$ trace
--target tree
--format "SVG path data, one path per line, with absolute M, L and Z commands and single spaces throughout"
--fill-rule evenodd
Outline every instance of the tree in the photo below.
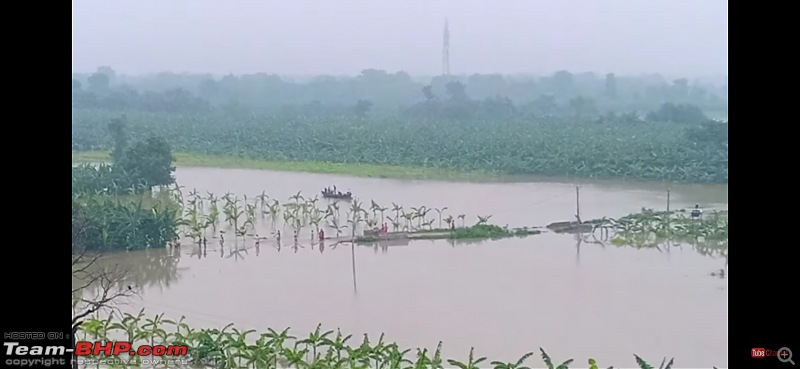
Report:
M 89 90 L 96 93 L 104 93 L 108 91 L 110 82 L 108 75 L 101 73 L 94 73 L 87 79 L 88 85 Z
M 427 103 L 427 101 L 432 101 L 435 97 L 435 96 L 432 91 L 432 87 L 431 85 L 427 85 L 422 88 L 422 90 L 423 94 Z
M 98 73 L 103 74 L 107 76 L 110 82 L 114 80 L 116 77 L 116 73 L 111 67 L 107 66 L 101 66 L 96 69 L 96 73 Z
M 605 78 L 605 95 L 610 98 L 617 98 L 617 84 L 615 76 L 613 73 L 608 73 Z
M 458 81 L 452 81 L 445 84 L 446 91 L 452 101 L 463 102 L 468 100 L 468 97 L 466 93 L 466 88 L 464 84 Z
M 133 177 L 138 179 L 149 188 L 156 186 L 162 186 L 174 183 L 174 179 L 173 175 L 175 168 L 173 165 L 174 160 L 170 146 L 163 138 L 156 136 L 152 136 L 126 149 L 119 162 L 115 164 L 122 168 L 127 173 Z
M 81 82 L 75 79 L 72 79 L 72 90 L 74 91 L 78 91 L 82 90 L 82 86 Z
M 703 122 L 708 119 L 699 107 L 689 104 L 681 104 L 665 103 L 660 106 L 659 110 L 651 112 L 647 115 L 648 120 L 662 122 L 694 123 Z
M 128 139 L 126 129 L 126 125 L 123 119 L 119 118 L 115 118 L 108 126 L 108 129 L 113 141 L 114 146 L 111 155 L 113 163 L 117 163 L 121 158 L 128 146 Z
M 597 110 L 593 100 L 582 96 L 577 97 L 569 100 L 569 106 L 572 111 L 577 119 L 582 119 L 588 115 L 595 114 Z
M 367 100 L 358 100 L 358 101 L 355 106 L 354 109 L 356 116 L 360 118 L 360 119 L 364 119 L 369 111 L 373 105 L 371 101 Z
M 679 99 L 684 99 L 688 97 L 690 89 L 688 84 L 688 80 L 685 78 L 681 78 L 673 81 L 673 85 L 671 87 L 673 97 Z
M 575 84 L 573 74 L 567 71 L 562 70 L 555 73 L 552 78 L 553 89 L 556 95 L 557 96 L 562 97 L 571 96 L 574 92 L 575 88 Z

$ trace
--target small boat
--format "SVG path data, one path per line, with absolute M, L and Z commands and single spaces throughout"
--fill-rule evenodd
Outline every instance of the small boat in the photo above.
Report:
M 350 200 L 352 199 L 352 192 L 348 191 L 344 193 L 340 192 L 335 192 L 331 190 L 325 190 L 321 191 L 323 198 L 335 199 Z
M 592 221 L 583 222 L 571 221 L 567 221 L 563 222 L 559 222 L 551 223 L 545 227 L 556 233 L 574 233 L 591 232 L 594 228 L 596 222 Z

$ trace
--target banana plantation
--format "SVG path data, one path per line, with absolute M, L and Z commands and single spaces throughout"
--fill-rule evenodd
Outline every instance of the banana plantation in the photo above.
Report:
M 443 356 L 441 341 L 433 351 L 426 348 L 408 349 L 388 340 L 382 335 L 376 339 L 365 335 L 360 340 L 338 330 L 323 330 L 321 326 L 304 336 L 294 336 L 289 328 L 278 331 L 270 328 L 260 333 L 254 330 L 237 329 L 231 324 L 218 329 L 193 329 L 182 316 L 179 320 L 166 319 L 163 315 L 146 315 L 142 309 L 138 314 L 124 314 L 120 319 L 111 313 L 106 319 L 95 318 L 84 321 L 79 327 L 76 339 L 83 341 L 97 341 L 106 342 L 116 339 L 126 340 L 134 346 L 138 344 L 157 345 L 186 345 L 188 349 L 188 360 L 184 361 L 174 359 L 187 359 L 183 357 L 162 361 L 175 363 L 173 367 L 183 366 L 221 368 L 266 368 L 371 369 L 442 369 L 448 367 L 467 369 L 487 368 L 504 369 L 519 369 L 542 366 L 534 362 L 534 352 L 529 352 L 510 361 L 490 360 L 477 354 L 472 350 L 459 359 L 448 359 Z M 540 347 L 537 354 L 548 369 L 567 369 L 571 366 L 596 369 L 601 368 L 593 358 L 578 362 L 572 359 L 557 361 L 551 357 Z M 146 358 L 124 354 L 120 361 L 130 363 L 119 367 L 144 367 Z M 654 368 L 649 363 L 637 355 L 632 355 L 630 365 L 634 363 L 641 368 Z M 663 358 L 660 368 L 667 369 L 673 367 L 674 359 Z
M 290 120 L 258 115 L 236 117 L 208 114 L 202 116 L 131 112 L 126 119 L 131 138 L 140 139 L 153 133 L 165 138 L 175 151 L 220 156 L 228 156 L 279 161 L 304 161 L 377 164 L 478 171 L 519 175 L 570 176 L 589 178 L 622 178 L 704 183 L 728 183 L 728 160 L 727 135 L 697 135 L 698 131 L 719 130 L 713 127 L 700 128 L 685 124 L 660 124 L 649 122 L 639 122 L 627 124 L 599 124 L 587 122 L 569 123 L 540 121 L 442 121 L 390 119 L 383 121 L 353 121 L 351 117 L 307 118 Z M 107 122 L 117 117 L 116 113 L 76 109 L 73 115 L 72 148 L 77 151 L 111 149 L 112 145 L 106 134 Z
M 103 163 L 96 165 L 83 164 L 73 167 L 72 172 L 72 194 L 118 195 L 141 193 L 148 188 L 146 184 L 117 167 Z
M 253 197 L 238 197 L 230 193 L 218 196 L 212 193 L 201 194 L 195 189 L 186 195 L 177 187 L 172 193 L 175 201 L 184 204 L 182 235 L 195 243 L 200 243 L 205 239 L 219 235 L 220 241 L 224 243 L 225 235 L 233 233 L 234 242 L 254 238 L 258 241 L 271 238 L 280 239 L 280 232 L 291 232 L 296 243 L 301 235 L 311 234 L 312 242 L 321 229 L 328 231 L 326 239 L 342 238 L 351 241 L 357 238 L 362 230 L 378 228 L 385 223 L 394 231 L 448 231 L 454 228 L 464 229 L 467 225 L 467 214 L 447 214 L 448 207 L 435 208 L 423 205 L 407 208 L 394 202 L 390 205 L 378 204 L 372 199 L 368 204 L 356 198 L 348 202 L 333 201 L 320 203 L 318 196 L 306 197 L 300 192 L 281 200 L 270 197 L 265 191 Z M 486 225 L 492 215 L 479 215 L 474 225 Z M 258 225 L 263 223 L 266 227 L 261 230 L 268 232 L 259 234 Z
M 119 250 L 131 250 L 164 247 L 170 242 L 178 237 L 178 233 L 181 222 L 180 217 L 181 211 L 179 206 L 169 198 L 150 198 L 140 195 L 126 197 L 90 195 L 73 195 L 72 201 L 73 223 L 73 251 L 82 251 L 101 252 Z
M 386 223 L 392 231 L 413 232 L 422 234 L 414 239 L 426 239 L 425 234 L 446 233 L 448 238 L 460 239 L 475 238 L 487 239 L 537 234 L 536 227 L 508 228 L 490 224 L 491 214 L 473 216 L 475 220 L 467 220 L 467 214 L 450 214 L 447 207 L 430 207 L 426 205 L 407 207 L 396 203 L 380 204 L 371 199 L 368 204 L 356 198 L 349 202 L 332 201 L 321 203 L 317 197 L 305 197 L 300 191 L 282 201 L 271 197 L 264 191 L 257 196 L 240 198 L 230 193 L 218 196 L 212 193 L 201 194 L 195 189 L 185 195 L 178 187 L 171 192 L 175 202 L 184 204 L 182 236 L 195 244 L 207 243 L 208 238 L 220 238 L 220 244 L 224 245 L 226 235 L 237 245 L 246 243 L 248 239 L 260 244 L 267 240 L 281 241 L 281 233 L 293 235 L 295 244 L 307 240 L 309 233 L 312 244 L 321 228 L 325 233 L 328 240 L 347 242 L 360 240 L 362 230 L 379 228 Z M 693 219 L 680 212 L 657 212 L 645 209 L 642 213 L 633 214 L 618 219 L 608 218 L 586 222 L 594 225 L 589 234 L 606 238 L 619 245 L 656 245 L 666 240 L 709 241 L 727 241 L 727 213 L 713 213 L 701 219 Z
M 728 218 L 727 211 L 715 211 L 699 219 L 693 218 L 681 211 L 655 211 L 651 209 L 644 209 L 639 213 L 631 214 L 617 219 L 603 218 L 597 226 L 601 230 L 606 227 L 612 228 L 615 234 L 611 239 L 612 243 L 620 245 L 632 245 L 655 244 L 663 240 L 679 241 L 684 240 L 695 241 L 699 240 L 706 241 L 728 241 Z

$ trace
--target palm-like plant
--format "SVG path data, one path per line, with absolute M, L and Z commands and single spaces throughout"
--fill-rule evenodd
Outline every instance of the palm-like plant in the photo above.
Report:
M 392 218 L 391 216 L 387 216 L 388 221 L 389 220 L 393 227 L 393 230 L 397 231 L 400 227 L 401 223 L 399 218 Z
M 256 197 L 257 202 L 255 203 L 261 207 L 259 208 L 263 209 L 267 206 L 267 202 L 269 198 L 269 197 L 266 193 L 266 191 L 262 191 L 262 193 Z
M 347 225 L 340 225 L 337 219 L 338 218 L 334 218 L 329 221 L 329 222 L 328 226 L 331 228 L 335 230 L 337 238 L 340 236 L 343 231 L 343 230 L 347 228 Z
M 295 337 L 288 334 L 290 328 L 288 327 L 280 332 L 275 331 L 271 328 L 268 328 L 268 331 L 262 335 L 273 348 L 276 352 L 280 353 L 284 352 L 285 348 L 284 345 L 287 340 L 291 339 L 295 339 Z M 278 361 L 277 355 L 274 361 L 274 366 L 277 367 Z
M 437 212 L 438 222 L 438 227 L 441 228 L 442 228 L 442 213 L 448 209 L 448 207 L 443 207 L 441 208 L 433 208 L 433 210 Z
M 640 357 L 638 355 L 634 354 L 635 359 L 640 368 L 641 369 L 656 369 Z M 671 369 L 673 364 L 674 364 L 674 358 L 670 359 L 669 362 L 666 362 L 666 358 L 664 358 L 659 366 L 659 369 Z
M 573 361 L 573 359 L 569 359 L 557 366 L 554 366 L 553 362 L 549 355 L 541 348 L 540 347 L 541 356 L 546 365 L 548 369 L 568 369 L 568 367 Z
M 453 227 L 454 222 L 454 218 L 450 215 L 448 215 L 444 220 L 444 221 L 447 225 L 448 230 L 449 229 Z
M 304 198 L 301 193 L 301 191 L 299 191 L 294 195 L 290 196 L 290 200 L 294 201 L 296 205 L 299 205 L 301 200 L 304 200 Z
M 417 351 L 416 360 L 412 361 L 405 357 L 410 350 L 401 351 L 395 343 L 385 344 L 383 335 L 373 344 L 365 334 L 361 343 L 355 346 L 348 345 L 348 341 L 352 336 L 344 336 L 338 328 L 334 337 L 333 331 L 322 332 L 321 324 L 305 338 L 299 339 L 289 335 L 288 328 L 280 332 L 270 329 L 251 344 L 247 337 L 253 330 L 241 331 L 229 324 L 221 329 L 207 329 L 193 330 L 185 322 L 185 316 L 176 322 L 164 319 L 162 313 L 149 320 L 145 318 L 142 310 L 137 316 L 125 314 L 121 321 L 114 321 L 112 313 L 105 321 L 96 318 L 86 319 L 76 333 L 84 339 L 108 342 L 111 330 L 121 330 L 126 333 L 130 342 L 134 344 L 143 341 L 152 344 L 189 345 L 189 354 L 197 363 L 213 359 L 217 368 L 265 368 L 286 367 L 314 369 L 353 368 L 413 369 L 444 368 L 441 353 L 441 341 L 437 346 L 436 351 L 432 353 L 425 349 Z M 475 369 L 479 367 L 489 367 L 484 357 L 476 358 L 472 348 L 467 361 L 447 360 L 450 367 Z M 528 369 L 524 364 L 534 353 L 527 353 L 514 362 L 491 361 L 492 369 Z M 548 355 L 540 348 L 542 358 L 549 369 L 567 369 L 571 363 L 571 359 L 556 366 Z M 655 368 L 635 354 L 637 365 L 643 369 Z M 670 369 L 675 361 L 663 359 L 658 369 Z M 595 359 L 588 359 L 589 369 L 599 369 Z M 168 325 L 176 328 L 173 332 L 166 334 L 162 333 Z M 133 356 L 134 366 L 139 366 L 141 362 L 139 357 Z
M 333 340 L 326 338 L 322 340 L 325 344 L 331 348 L 332 358 L 336 357 L 335 358 L 335 363 L 341 363 L 343 356 L 343 354 L 349 352 L 349 346 L 347 346 L 347 341 L 351 339 L 353 335 L 344 336 L 338 328 L 337 333 Z
M 392 211 L 394 211 L 395 216 L 395 220 L 396 219 L 400 218 L 400 215 L 403 210 L 403 207 L 393 202 L 392 203 L 393 206 Z
M 480 216 L 481 215 L 477 216 L 478 220 L 478 221 L 476 224 L 476 225 L 487 224 L 492 215 Z
M 162 327 L 163 324 L 170 324 L 174 325 L 175 322 L 168 320 L 163 319 L 164 314 L 163 313 L 155 315 L 153 319 L 146 318 L 144 323 L 141 327 L 142 332 L 146 332 L 150 345 L 154 346 L 156 341 L 155 340 L 156 338 L 160 338 L 162 343 L 167 340 L 167 335 L 166 331 Z
M 448 363 L 457 367 L 461 369 L 478 369 L 481 367 L 477 366 L 488 358 L 484 357 L 474 358 L 474 348 L 471 348 L 470 351 L 467 363 L 463 363 L 457 360 L 449 359 Z
M 321 324 L 319 324 L 314 331 L 310 333 L 308 337 L 298 342 L 311 348 L 312 357 L 316 358 L 317 354 L 317 348 L 325 344 L 328 336 L 334 333 L 332 330 L 321 332 Z
M 528 352 L 522 356 L 515 362 L 509 362 L 503 363 L 505 362 L 495 361 L 491 362 L 495 369 L 530 369 L 530 367 L 521 365 L 529 358 L 535 354 L 532 352 Z
M 280 202 L 277 200 L 273 199 L 272 202 L 267 204 L 268 211 L 264 212 L 273 215 L 277 215 L 280 211 Z

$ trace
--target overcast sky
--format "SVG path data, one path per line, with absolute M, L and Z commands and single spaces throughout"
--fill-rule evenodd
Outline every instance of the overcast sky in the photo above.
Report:
M 444 18 L 449 18 L 451 74 L 492 73 L 551 73 L 558 70 L 608 72 L 623 74 L 658 73 L 691 77 L 727 74 L 727 0 L 282 0 L 74 0 L 73 5 L 73 71 L 92 72 L 98 65 L 107 65 L 124 74 L 171 72 L 249 73 L 260 72 L 298 75 L 321 74 L 356 74 L 366 68 L 403 71 L 416 75 L 434 75 L 441 72 Z

